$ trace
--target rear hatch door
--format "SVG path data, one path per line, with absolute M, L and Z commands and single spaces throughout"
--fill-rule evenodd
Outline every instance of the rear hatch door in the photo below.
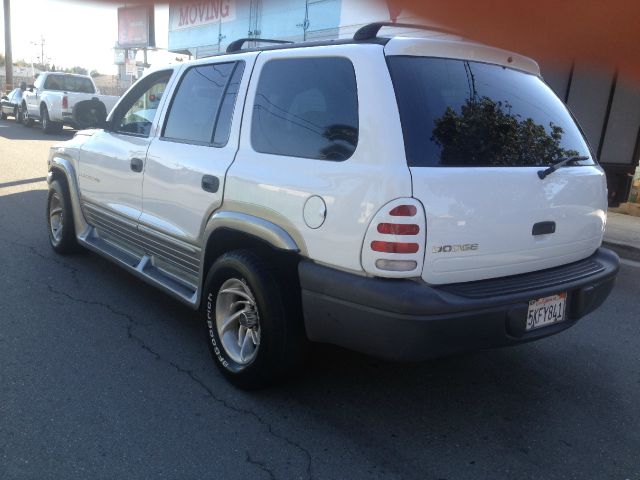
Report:
M 603 171 L 595 162 L 584 137 L 566 107 L 537 75 L 495 64 L 474 60 L 397 55 L 387 57 L 396 92 L 405 140 L 405 151 L 413 182 L 413 195 L 425 205 L 427 229 L 423 279 L 432 284 L 456 283 L 518 274 L 557 266 L 587 258 L 601 245 L 606 217 L 606 184 Z M 574 156 L 588 157 L 570 163 L 542 179 L 537 174 L 560 160 Z

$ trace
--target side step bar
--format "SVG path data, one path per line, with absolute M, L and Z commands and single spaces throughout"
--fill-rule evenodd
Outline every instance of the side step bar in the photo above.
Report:
M 198 305 L 198 287 L 187 283 L 179 279 L 167 272 L 155 266 L 151 257 L 147 255 L 140 256 L 126 250 L 98 236 L 95 228 L 90 226 L 87 231 L 78 237 L 79 243 L 88 249 L 118 264 L 134 275 L 168 294 L 195 310 Z

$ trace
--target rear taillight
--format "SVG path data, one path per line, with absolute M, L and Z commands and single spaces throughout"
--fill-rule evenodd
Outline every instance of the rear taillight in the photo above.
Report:
M 62 99 L 62 107 L 63 109 L 67 109 L 68 107 L 68 98 L 65 94 Z
M 419 252 L 419 245 L 416 243 L 390 242 L 376 241 L 371 242 L 371 248 L 373 251 L 387 253 L 392 253 L 411 254 Z
M 395 216 L 408 217 L 415 216 L 417 212 L 417 208 L 413 205 L 401 205 L 392 209 L 389 213 L 391 216 Z
M 402 224 L 380 223 L 377 227 L 378 232 L 383 234 L 400 235 L 417 235 L 420 230 L 419 226 L 415 224 Z
M 412 198 L 405 198 L 396 200 L 384 206 L 374 217 L 368 229 L 362 251 L 362 264 L 365 271 L 372 275 L 396 278 L 407 277 L 415 277 L 421 274 L 424 258 L 424 246 L 426 242 L 426 224 L 424 210 L 421 203 Z

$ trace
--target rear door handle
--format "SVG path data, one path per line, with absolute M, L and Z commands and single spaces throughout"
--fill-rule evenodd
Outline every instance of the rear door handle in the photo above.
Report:
M 130 161 L 130 167 L 132 171 L 137 172 L 137 173 L 142 172 L 144 164 L 144 163 L 141 159 L 137 158 L 132 158 Z
M 546 235 L 555 233 L 556 229 L 556 223 L 552 221 L 548 221 L 546 222 L 540 222 L 533 225 L 532 231 L 532 235 L 535 236 Z
M 201 185 L 203 190 L 211 193 L 215 193 L 219 190 L 219 186 L 220 182 L 218 178 L 214 176 L 208 175 L 203 175 Z

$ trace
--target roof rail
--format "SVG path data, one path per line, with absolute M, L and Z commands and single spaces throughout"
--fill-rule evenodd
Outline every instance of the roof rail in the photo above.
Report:
M 354 35 L 353 39 L 356 41 L 364 41 L 377 38 L 379 31 L 384 27 L 388 27 L 412 29 L 416 29 L 448 34 L 459 35 L 459 34 L 449 29 L 441 27 L 412 24 L 385 22 L 375 22 L 361 27 Z
M 228 53 L 233 53 L 241 51 L 245 43 L 251 41 L 263 43 L 284 44 L 291 44 L 295 42 L 290 41 L 270 39 L 256 38 L 241 38 L 230 43 L 225 51 Z

